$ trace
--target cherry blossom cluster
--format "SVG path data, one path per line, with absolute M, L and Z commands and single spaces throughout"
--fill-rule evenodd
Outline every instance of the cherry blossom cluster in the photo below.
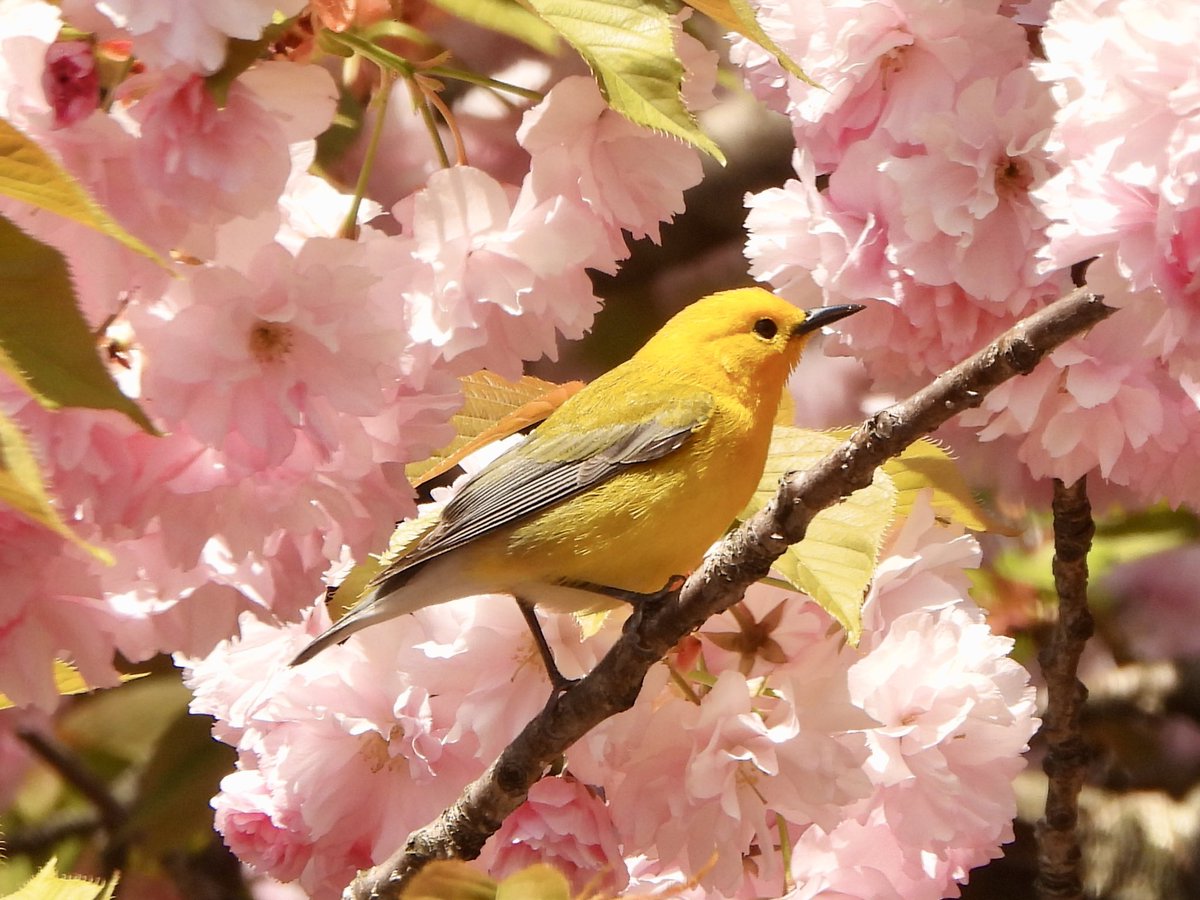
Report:
M 648 896 L 675 886 L 683 897 L 943 897 L 1010 839 L 1015 805 L 1011 784 L 1037 722 L 1026 671 L 1007 657 L 1012 641 L 993 634 L 967 594 L 966 571 L 979 563 L 979 545 L 958 527 L 941 525 L 922 502 L 891 538 L 864 608 L 865 632 L 859 648 L 847 646 L 828 615 L 806 598 L 771 587 L 755 586 L 737 612 L 715 618 L 667 659 L 652 671 L 633 709 L 605 722 L 568 751 L 562 774 L 541 781 L 485 847 L 482 861 L 499 877 L 538 859 L 567 873 L 573 885 Z M 216 717 L 216 737 L 238 748 L 238 766 L 214 801 L 218 829 L 241 858 L 281 880 L 297 879 L 313 898 L 335 897 L 357 870 L 383 860 L 414 830 L 436 817 L 542 706 L 550 690 L 537 650 L 512 599 L 498 596 L 455 601 L 378 625 L 298 668 L 286 662 L 330 621 L 322 607 L 303 623 L 274 627 L 244 614 L 240 634 L 186 669 L 195 712 Z M 543 624 L 565 676 L 585 674 L 619 635 L 622 616 L 613 616 L 584 641 L 572 617 L 551 614 Z
M 305 4 L 4 0 L 0 17 L 0 113 L 53 155 L 132 233 L 170 260 L 170 271 L 81 226 L 1 200 L 0 211 L 63 253 L 114 376 L 165 434 L 150 436 L 114 412 L 42 409 L 14 385 L 0 385 L 0 403 L 29 435 L 71 527 L 117 560 L 111 567 L 11 513 L 0 512 L 0 557 L 9 575 L 0 608 L 0 689 L 22 705 L 53 709 L 52 659 L 69 656 L 92 685 L 114 684 L 113 651 L 135 661 L 166 651 L 185 664 L 195 712 L 215 717 L 215 736 L 238 749 L 238 764 L 213 802 L 218 830 L 242 860 L 317 897 L 336 896 L 356 870 L 381 860 L 452 801 L 544 704 L 549 687 L 521 615 L 507 597 L 460 600 L 377 626 L 295 669 L 285 663 L 330 621 L 316 597 L 415 508 L 404 467 L 445 443 L 459 398 L 457 377 L 484 367 L 508 375 L 587 330 L 598 307 L 585 270 L 612 271 L 627 254 L 626 235 L 656 237 L 702 172 L 695 150 L 637 127 L 606 107 L 591 77 L 516 45 L 462 51 L 461 65 L 544 94 L 528 107 L 475 85 L 452 93 L 453 111 L 470 165 L 441 166 L 405 82 L 364 114 L 363 131 L 381 134 L 362 203 L 350 192 L 369 156 L 366 139 L 318 176 L 316 144 L 369 69 L 324 53 L 304 29 L 274 39 L 263 58 L 229 78 L 229 40 L 252 41 Z M 920 505 L 891 538 L 867 600 L 862 645 L 849 648 L 827 615 L 806 599 L 764 586 L 680 648 L 653 673 L 635 706 L 570 749 L 562 773 L 539 784 L 486 848 L 484 863 L 499 876 L 538 858 L 559 865 L 575 885 L 681 896 L 943 896 L 1010 838 L 1011 781 L 1036 722 L 1028 679 L 967 597 L 965 571 L 978 562 L 977 543 Z M 770 58 L 738 47 L 754 88 L 796 123 L 798 181 L 751 202 L 755 270 L 787 290 L 812 272 L 831 298 L 894 297 L 850 337 L 884 371 L 911 379 L 939 366 L 1061 287 L 1065 277 L 1038 268 L 1051 216 L 1031 198 L 1051 172 L 1052 94 L 1032 73 L 1024 30 L 988 4 L 823 2 L 764 3 L 764 25 L 829 91 L 816 94 L 787 81 Z M 584 637 L 574 618 L 552 615 L 544 625 L 566 676 L 587 672 L 621 631 L 617 616 Z M 717 57 L 680 32 L 691 108 L 709 101 Z M 1073 396 L 1100 396 L 1108 370 L 1086 379 Z M 1147 439 L 1161 441 L 1162 425 L 1146 420 Z M 1098 400 L 1127 419 L 1135 410 Z
M 1069 286 L 1071 266 L 1099 256 L 1087 273 L 1088 283 L 1125 311 L 1058 351 L 1034 375 L 1008 383 L 961 421 L 1010 457 L 1014 452 L 1034 478 L 1058 477 L 1071 482 L 1092 470 L 1141 499 L 1197 502 L 1200 492 L 1187 460 L 1200 445 L 1195 314 L 1199 257 L 1195 248 L 1197 74 L 1192 46 L 1200 34 L 1200 16 L 1190 9 L 1177 16 L 1151 4 L 1121 1 L 1015 5 L 992 0 L 764 1 L 760 5 L 763 26 L 825 89 L 815 89 L 787 76 L 770 56 L 741 40 L 734 49 L 751 89 L 790 118 L 796 140 L 795 181 L 748 198 L 749 255 L 754 273 L 787 294 L 815 281 L 830 303 L 881 299 L 844 329 L 846 350 L 864 360 L 881 388 L 900 392 L 937 373 Z
M 6 0 L 0 20 L 0 114 L 59 160 L 126 229 L 171 261 L 171 272 L 80 225 L 3 200 L 2 212 L 66 256 L 83 309 L 124 392 L 136 398 L 165 436 L 152 437 L 111 411 L 44 411 L 12 384 L 0 385 L 4 408 L 26 431 L 74 530 L 118 560 L 111 568 L 7 511 L 0 514 L 9 587 L 0 603 L 0 689 L 19 703 L 53 708 L 52 659 L 73 658 L 92 685 L 114 684 L 113 650 L 137 661 L 159 652 L 204 653 L 236 631 L 240 613 L 292 620 L 320 594 L 323 575 L 384 545 L 391 524 L 414 509 L 403 464 L 423 458 L 452 437 L 447 422 L 459 402 L 456 377 L 483 368 L 516 376 L 523 361 L 554 354 L 559 339 L 582 336 L 599 306 L 585 269 L 613 270 L 628 253 L 623 233 L 657 236 L 660 222 L 682 210 L 682 191 L 702 177 L 697 151 L 632 124 L 605 106 L 592 79 L 534 62 L 505 72 L 545 97 L 527 109 L 476 86 L 459 96 L 467 147 L 487 145 L 478 166 L 437 167 L 429 132 L 398 85 L 381 134 L 403 137 L 378 149 L 379 172 L 405 171 L 404 192 L 367 193 L 352 221 L 355 198 L 312 170 L 316 138 L 333 123 L 339 94 L 356 89 L 364 71 L 320 51 L 303 28 L 231 80 L 222 73 L 231 39 L 257 40 L 275 16 L 300 13 L 302 2 L 227 4 Z M 697 97 L 714 78 L 716 57 L 682 35 Z

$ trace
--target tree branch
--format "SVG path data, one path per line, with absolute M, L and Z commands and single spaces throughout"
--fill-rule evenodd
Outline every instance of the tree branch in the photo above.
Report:
M 1058 615 L 1051 641 L 1038 654 L 1049 697 L 1041 731 L 1048 745 L 1043 767 L 1049 779 L 1044 817 L 1037 822 L 1038 864 L 1036 891 L 1041 900 L 1076 900 L 1083 897 L 1078 833 L 1078 797 L 1084 781 L 1089 755 L 1079 724 L 1087 690 L 1077 677 L 1078 663 L 1086 642 L 1093 632 L 1093 621 L 1087 603 L 1088 572 L 1087 557 L 1095 530 L 1084 478 L 1069 487 L 1056 478 L 1054 483 L 1053 520 L 1055 550 L 1053 572 L 1059 600 Z
M 1026 374 L 1050 351 L 1113 313 L 1100 296 L 1081 288 L 1039 311 L 905 401 L 877 414 L 860 426 L 844 445 L 811 469 L 785 477 L 774 500 L 731 535 L 677 593 L 656 604 L 640 606 L 622 636 L 593 670 L 532 720 L 479 779 L 466 787 L 460 798 L 435 821 L 412 834 L 404 847 L 383 863 L 359 875 L 343 894 L 351 900 L 397 897 L 406 880 L 430 860 L 450 858 L 475 859 L 487 839 L 522 801 L 548 766 L 589 729 L 633 705 L 648 670 L 682 638 L 741 598 L 746 588 L 765 575 L 788 546 L 801 540 L 814 515 L 870 483 L 875 468 L 964 409 L 978 406 L 989 391 L 1015 375 Z
M 106 842 L 102 856 L 107 875 L 123 867 L 128 848 L 122 835 L 128 816 L 127 810 L 113 795 L 106 784 L 93 772 L 68 748 L 51 736 L 31 728 L 17 728 L 16 736 L 92 804 L 98 814 L 99 824 L 106 834 Z

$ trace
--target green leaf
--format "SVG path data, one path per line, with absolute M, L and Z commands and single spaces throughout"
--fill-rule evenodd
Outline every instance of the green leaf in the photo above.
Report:
M 111 555 L 104 550 L 89 544 L 77 535 L 60 516 L 50 497 L 36 459 L 18 425 L 0 411 L 0 501 L 32 520 L 67 539 L 107 565 L 114 563 Z M 0 302 L 0 318 L 2 318 L 4 304 Z
M 217 793 L 221 779 L 234 770 L 236 751 L 214 739 L 211 734 L 212 721 L 208 717 L 189 714 L 185 711 L 175 718 L 154 746 L 154 753 L 140 777 L 126 830 L 140 849 L 156 854 L 185 849 L 212 834 L 212 811 L 208 802 Z
M 1182 510 L 1172 510 L 1164 506 L 1125 513 L 1098 520 L 1088 562 L 1093 594 L 1103 596 L 1103 582 L 1116 567 L 1195 543 L 1200 532 L 1195 514 Z M 1050 596 L 1055 590 L 1052 563 L 1054 552 L 1051 523 L 1045 522 L 1046 537 L 1042 544 L 1030 550 L 1023 547 L 1012 547 L 999 554 L 994 562 L 994 569 L 1003 577 L 1028 585 Z
M 970 530 L 980 532 L 989 531 L 1013 536 L 1018 533 L 994 518 L 979 504 L 961 472 L 954 458 L 947 450 L 931 440 L 921 439 L 909 445 L 900 455 L 885 462 L 883 468 L 892 478 L 897 489 L 897 517 L 907 517 L 921 492 L 927 489 L 931 492 L 931 505 L 937 514 Z M 840 429 L 831 433 L 843 440 L 853 433 L 853 429 Z
M 0 368 L 14 375 L 46 407 L 74 406 L 123 412 L 147 432 L 158 433 L 140 407 L 120 391 L 98 354 L 96 341 L 78 308 L 66 261 L 57 250 L 25 234 L 7 218 L 0 216 L 0 317 Z
M 6 121 L 0 118 L 0 194 L 18 199 L 85 225 L 111 237 L 138 253 L 170 270 L 170 264 L 112 219 L 75 179 L 33 141 Z
M 455 430 L 455 437 L 452 442 L 423 461 L 409 464 L 405 472 L 415 487 L 446 472 L 475 450 L 539 423 L 583 386 L 583 382 L 573 381 L 560 385 L 527 375 L 514 382 L 485 370 L 460 378 L 464 404 L 451 420 Z
M 875 565 L 886 534 L 895 518 L 896 489 L 887 473 L 877 470 L 872 484 L 814 516 L 803 541 L 790 547 L 774 566 L 774 570 L 794 587 L 808 594 L 844 627 L 849 642 L 856 646 L 861 634 L 861 606 L 875 569 Z M 747 518 L 763 506 L 776 494 L 780 480 L 787 472 L 811 466 L 843 442 L 831 434 L 777 425 L 773 433 L 766 468 L 752 501 L 740 518 Z
M 664 2 L 652 0 L 529 0 L 529 4 L 580 53 L 591 69 L 601 91 L 610 107 L 636 124 L 677 137 L 699 148 L 724 165 L 725 157 L 717 146 L 701 130 L 682 100 L 681 89 L 684 70 L 675 50 L 671 20 Z
M 436 6 L 461 19 L 519 40 L 547 55 L 556 55 L 560 50 L 558 35 L 546 22 L 513 0 L 431 0 Z
M 57 692 L 60 696 L 75 695 L 89 692 L 94 689 L 86 683 L 76 669 L 69 663 L 59 659 L 54 659 L 54 678 Z M 145 673 L 122 674 L 119 679 L 123 682 L 133 681 L 145 677 Z M 0 692 L 0 709 L 12 708 L 15 704 L 4 694 Z
M 822 87 L 811 79 L 774 41 L 762 28 L 759 24 L 754 10 L 746 0 L 684 0 L 688 5 L 722 25 L 728 30 L 744 36 L 772 54 L 784 69 L 807 84 L 816 88 Z
M 205 87 L 219 108 L 224 108 L 228 101 L 228 92 L 237 78 L 261 59 L 273 39 L 265 35 L 258 39 L 244 39 L 232 38 L 227 42 L 226 57 L 220 69 L 205 78 Z
M 155 675 L 117 689 L 99 691 L 70 706 L 60 715 L 59 734 L 73 747 L 92 752 L 99 752 L 127 764 L 144 764 L 149 760 L 159 739 L 175 719 L 185 711 L 191 695 L 175 675 Z
M 6 896 L 4 900 L 112 900 L 117 880 L 116 874 L 106 884 L 82 878 L 61 876 L 56 872 L 57 859 L 51 858 L 41 870 L 20 889 Z

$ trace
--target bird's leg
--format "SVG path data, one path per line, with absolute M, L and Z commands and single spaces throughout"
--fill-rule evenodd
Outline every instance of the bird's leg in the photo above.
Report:
M 569 679 L 562 675 L 557 666 L 552 652 L 542 630 L 533 605 L 519 597 L 515 597 L 516 602 L 527 623 L 545 667 L 552 686 L 551 703 L 559 695 L 563 693 L 576 683 L 576 679 Z
M 663 599 L 681 587 L 685 580 L 685 576 L 675 575 L 670 578 L 664 587 L 656 591 L 644 593 L 586 581 L 571 581 L 563 582 L 564 586 L 584 590 L 625 602 L 637 607 L 643 604 L 652 604 Z

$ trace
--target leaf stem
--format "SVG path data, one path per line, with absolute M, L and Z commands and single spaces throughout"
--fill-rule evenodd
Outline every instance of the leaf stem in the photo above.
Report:
M 418 82 L 415 76 L 409 76 L 407 80 L 414 102 L 418 107 L 430 136 L 442 168 L 450 168 L 451 164 L 426 94 L 422 87 Z
M 376 95 L 372 98 L 371 105 L 375 115 L 375 120 L 355 186 L 352 202 L 339 231 L 340 237 L 353 237 L 357 235 L 358 227 L 357 221 L 362 201 L 365 195 L 385 125 L 387 108 L 395 77 L 389 69 L 381 69 L 381 81 Z
M 510 93 L 537 103 L 543 100 L 545 95 L 541 92 L 526 88 L 468 71 L 446 66 L 435 66 L 424 71 L 428 74 L 438 77 L 466 82 L 477 86 L 490 88 L 499 92 Z
M 701 699 L 687 679 L 681 674 L 669 660 L 664 661 L 667 666 L 671 679 L 689 701 L 698 706 L 701 702 Z
M 456 155 L 456 164 L 461 165 L 467 165 L 467 158 L 465 144 L 452 112 L 440 97 L 435 88 L 427 87 L 425 81 L 418 76 L 417 81 L 421 86 L 425 100 L 437 109 L 447 126 L 455 143 Z

